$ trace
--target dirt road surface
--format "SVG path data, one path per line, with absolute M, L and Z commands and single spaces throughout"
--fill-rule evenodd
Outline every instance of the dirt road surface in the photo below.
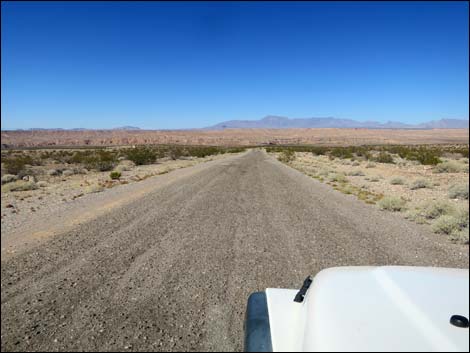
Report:
M 193 172 L 169 182 L 159 183 L 159 177 L 154 177 L 154 188 L 129 202 L 54 236 L 44 237 L 34 246 L 25 248 L 7 256 L 2 252 L 1 283 L 1 351 L 37 350 L 106 350 L 113 351 L 167 350 L 212 351 L 242 350 L 243 334 L 243 320 L 247 297 L 251 292 L 273 287 L 298 288 L 308 274 L 314 275 L 323 268 L 348 265 L 418 265 L 468 268 L 468 246 L 457 245 L 429 232 L 426 228 L 356 200 L 354 196 L 342 194 L 276 161 L 261 151 L 254 151 L 201 165 Z

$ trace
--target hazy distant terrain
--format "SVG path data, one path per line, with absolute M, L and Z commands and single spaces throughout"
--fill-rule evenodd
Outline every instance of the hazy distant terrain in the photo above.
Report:
M 341 119 L 330 117 L 319 117 L 299 119 L 291 119 L 286 117 L 274 116 L 268 116 L 259 120 L 234 120 L 223 122 L 207 128 L 213 130 L 232 128 L 270 128 L 274 129 L 295 128 L 356 128 L 379 129 L 431 129 L 435 128 L 444 129 L 468 128 L 468 120 L 454 119 L 444 119 L 431 121 L 419 124 L 408 124 L 390 121 L 386 123 L 382 123 L 371 121 L 361 122 L 349 119 Z
M 67 146 L 103 146 L 149 144 L 168 144 L 238 146 L 278 144 L 304 144 L 337 145 L 386 144 L 404 144 L 469 143 L 469 129 L 428 129 L 424 130 L 404 129 L 336 129 L 332 128 L 312 129 L 300 129 L 236 129 L 214 130 L 176 130 L 172 131 L 152 130 L 43 130 L 17 131 L 1 131 L 2 148 L 9 147 Z

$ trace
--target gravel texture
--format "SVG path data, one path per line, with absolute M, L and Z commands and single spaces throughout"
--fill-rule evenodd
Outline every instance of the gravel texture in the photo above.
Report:
M 243 318 L 249 293 L 271 287 L 298 288 L 305 277 L 327 267 L 350 265 L 418 265 L 468 268 L 468 246 L 452 244 L 421 226 L 356 200 L 354 196 L 342 194 L 275 160 L 262 151 L 254 150 L 247 153 L 179 170 L 134 184 L 115 188 L 123 199 L 139 189 L 138 196 L 125 203 L 117 203 L 106 213 L 76 224 L 69 230 L 38 237 L 34 246 L 2 238 L 1 295 L 1 351 L 81 350 L 150 351 L 206 350 L 215 351 L 242 350 Z M 112 198 L 104 192 L 95 197 Z M 21 239 L 30 239 L 30 235 L 23 233 Z

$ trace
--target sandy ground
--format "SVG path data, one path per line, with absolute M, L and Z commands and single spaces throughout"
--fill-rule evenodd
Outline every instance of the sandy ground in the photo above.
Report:
M 409 161 L 397 159 L 396 164 L 370 162 L 358 160 L 354 161 L 339 158 L 332 160 L 325 156 L 316 156 L 311 153 L 301 153 L 297 152 L 295 160 L 288 165 L 306 174 L 314 177 L 322 174 L 320 180 L 336 187 L 336 183 L 330 181 L 326 174 L 342 174 L 349 184 L 365 190 L 375 195 L 399 197 L 407 201 L 406 209 L 400 215 L 407 218 L 406 210 L 412 210 L 416 208 L 420 209 L 436 201 L 444 201 L 449 202 L 459 208 L 468 208 L 468 200 L 449 198 L 448 191 L 450 186 L 456 184 L 468 184 L 469 172 L 449 173 L 437 173 L 434 166 L 422 165 Z M 415 180 L 427 180 L 428 187 L 413 190 L 410 186 Z M 391 179 L 402 178 L 403 185 L 392 185 Z M 458 158 L 457 163 L 468 166 L 468 158 Z M 361 171 L 363 175 L 351 175 Z
M 469 129 L 400 130 L 396 129 L 379 130 L 369 129 L 345 129 L 323 128 L 321 129 L 245 129 L 207 130 L 185 130 L 165 131 L 151 130 L 129 131 L 104 130 L 74 131 L 67 130 L 59 131 L 50 130 L 34 131 L 1 131 L 2 146 L 16 147 L 51 146 L 99 146 L 145 144 L 172 144 L 234 146 L 239 145 L 243 146 L 265 144 L 306 144 L 329 145 L 396 144 L 469 144 Z
M 345 195 L 278 161 L 258 150 L 178 170 L 96 194 L 87 204 L 90 211 L 107 200 L 117 202 L 139 192 L 137 198 L 52 236 L 43 237 L 30 247 L 19 245 L 16 252 L 2 257 L 1 274 L 1 351 L 125 351 L 241 351 L 243 344 L 243 321 L 247 299 L 250 293 L 271 287 L 298 288 L 305 277 L 332 266 L 359 265 L 412 265 L 468 268 L 468 246 L 449 243 L 423 226 L 405 221 L 399 215 L 383 211 L 357 200 L 353 195 Z M 71 212 L 63 210 L 63 221 L 68 222 Z M 49 226 L 56 223 L 56 219 L 49 219 Z M 76 205 L 86 200 L 79 197 Z

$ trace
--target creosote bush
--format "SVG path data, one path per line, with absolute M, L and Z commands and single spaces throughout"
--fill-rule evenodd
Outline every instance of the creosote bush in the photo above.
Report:
M 117 171 L 112 171 L 110 174 L 110 178 L 113 180 L 117 180 L 121 177 L 121 173 Z

